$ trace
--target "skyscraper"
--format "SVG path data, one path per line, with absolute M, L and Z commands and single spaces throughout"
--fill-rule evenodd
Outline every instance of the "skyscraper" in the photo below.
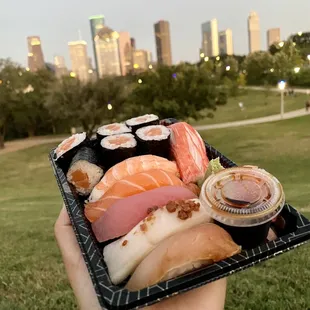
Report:
M 30 70 L 30 71 L 35 72 L 46 67 L 45 66 L 44 58 L 41 45 L 41 41 L 39 36 L 31 36 L 27 38 L 28 48 L 28 66 Z
M 95 38 L 95 50 L 97 62 L 97 69 L 99 77 L 110 75 L 117 75 L 117 76 L 121 75 L 121 63 L 119 49 L 119 33 L 113 30 L 106 26 L 104 26 L 97 34 Z
M 214 57 L 219 55 L 219 47 L 218 26 L 217 19 L 212 19 L 212 20 L 202 24 L 201 29 L 202 27 L 202 51 L 206 56 L 210 57 Z
M 260 30 L 260 23 L 258 14 L 256 12 L 252 11 L 249 16 L 248 19 L 248 31 L 249 49 L 249 53 L 251 53 L 262 50 L 261 49 L 261 45 Z
M 98 64 L 96 52 L 96 47 L 95 40 L 96 36 L 101 29 L 103 29 L 105 23 L 105 19 L 104 15 L 95 15 L 90 17 L 89 16 L 90 23 L 92 40 L 93 44 L 93 50 L 94 54 L 95 66 L 98 73 Z
M 54 61 L 55 71 L 56 77 L 60 78 L 62 76 L 68 74 L 68 71 L 65 64 L 65 60 L 63 56 L 56 55 L 58 56 L 54 56 Z
M 171 39 L 170 41 L 170 26 L 168 21 L 161 20 L 155 24 L 154 25 L 155 36 L 157 53 L 157 60 L 159 65 L 166 65 L 171 66 L 172 64 Z
M 233 55 L 233 41 L 232 30 L 230 29 L 226 29 L 226 30 L 219 32 L 219 54 L 222 55 Z
M 133 52 L 133 64 L 135 71 L 135 72 L 140 71 L 144 71 L 148 69 L 149 61 L 149 57 L 148 53 L 150 53 L 146 50 L 140 49 L 138 49 Z
M 130 38 L 131 44 L 132 49 L 135 50 L 136 48 L 136 42 L 134 38 Z
M 128 32 L 120 32 L 119 35 L 119 51 L 121 67 L 121 73 L 123 76 L 127 74 L 131 71 L 132 67 L 132 57 L 133 57 L 132 53 L 132 49 L 130 35 Z
M 80 80 L 85 82 L 89 81 L 90 77 L 89 72 L 89 59 L 87 53 L 87 43 L 84 41 L 80 40 L 78 41 L 73 41 L 68 43 L 71 62 L 71 76 L 79 78 Z
M 279 43 L 281 41 L 280 34 L 280 28 L 272 28 L 267 31 L 267 47 L 269 47 L 273 44 L 275 43 Z

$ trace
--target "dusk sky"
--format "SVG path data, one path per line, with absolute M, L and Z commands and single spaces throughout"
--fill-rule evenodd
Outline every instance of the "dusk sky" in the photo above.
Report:
M 219 1 L 197 0 L 184 1 L 176 0 L 159 0 L 155 1 L 143 0 L 119 0 L 107 1 L 91 0 L 87 1 L 75 0 L 54 0 L 50 1 L 34 0 L 0 0 L 1 7 L 0 12 L 0 58 L 9 57 L 23 65 L 27 65 L 27 50 L 26 37 L 30 35 L 37 35 L 41 37 L 43 50 L 46 62 L 53 62 L 53 55 L 65 55 L 67 67 L 71 66 L 69 56 L 67 42 L 78 39 L 78 30 L 81 30 L 83 39 L 87 41 L 89 54 L 93 58 L 91 47 L 90 27 L 88 17 L 92 15 L 101 14 L 105 15 L 107 25 L 117 31 L 129 31 L 132 37 L 136 38 L 137 48 L 147 49 L 153 51 L 153 58 L 156 60 L 153 24 L 159 20 L 164 19 L 170 22 L 173 62 L 186 61 L 196 61 L 199 56 L 199 48 L 201 44 L 201 23 L 214 18 L 218 19 L 219 29 L 232 28 L 235 54 L 245 54 L 248 50 L 247 25 L 247 18 L 250 11 L 254 10 L 259 14 L 261 22 L 261 32 L 262 48 L 266 49 L 266 32 L 268 28 L 280 27 L 282 40 L 286 38 L 291 34 L 300 31 L 310 31 L 309 15 L 310 11 L 310 0 L 304 0 L 271 0 L 250 1 L 246 0 L 225 0 Z

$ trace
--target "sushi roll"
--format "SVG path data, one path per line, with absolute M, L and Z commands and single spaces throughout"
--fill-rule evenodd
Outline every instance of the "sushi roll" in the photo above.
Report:
M 136 152 L 137 142 L 135 138 L 132 134 L 128 133 L 126 134 L 122 134 L 109 136 L 101 140 L 100 147 L 101 145 L 101 153 L 105 163 L 105 167 L 109 168 L 118 163 L 130 157 L 135 156 Z
M 78 150 L 71 163 L 67 174 L 67 178 L 68 182 L 72 184 L 75 188 L 78 194 L 84 196 L 88 196 L 91 192 L 97 183 L 99 182 L 103 175 L 103 169 L 98 165 L 99 163 L 98 158 L 95 151 L 88 147 L 83 147 Z
M 159 117 L 153 114 L 147 114 L 142 116 L 141 116 L 130 119 L 125 122 L 127 126 L 131 128 L 132 132 L 135 133 L 139 128 L 151 125 L 158 125 L 159 123 Z
M 170 129 L 164 126 L 160 125 L 152 125 L 145 127 L 141 128 L 136 131 L 136 134 L 138 142 L 138 150 L 141 155 L 151 154 L 162 157 L 167 158 L 169 157 L 170 147 Z
M 54 159 L 60 167 L 66 173 L 74 156 L 77 152 L 80 147 L 87 144 L 88 140 L 87 136 L 85 132 L 81 133 L 79 133 L 75 134 L 61 142 L 55 150 L 54 153 Z
M 114 135 L 118 134 L 131 133 L 131 129 L 126 126 L 125 124 L 121 123 L 114 123 L 110 124 L 99 127 L 96 134 L 97 138 L 97 139 L 100 143 L 102 139 L 108 136 Z

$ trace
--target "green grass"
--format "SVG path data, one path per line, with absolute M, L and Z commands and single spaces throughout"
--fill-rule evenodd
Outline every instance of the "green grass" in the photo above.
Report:
M 191 122 L 192 124 L 197 125 L 214 124 L 218 123 L 236 121 L 268 116 L 280 113 L 280 94 L 276 92 L 270 92 L 269 96 L 266 98 L 264 91 L 258 91 L 248 90 L 236 98 L 230 97 L 226 105 L 222 106 L 218 106 L 217 110 L 214 113 L 214 119 L 207 118 Z M 287 112 L 299 109 L 304 108 L 305 102 L 308 98 L 306 94 L 296 94 L 296 97 L 285 97 L 285 112 Z M 239 106 L 239 102 L 243 102 L 245 108 L 242 112 Z
M 53 236 L 53 226 L 61 207 L 61 200 L 52 171 L 47 160 L 47 154 L 52 145 L 46 145 L 0 156 L 1 177 L 0 182 L 1 193 L 0 200 L 0 242 L 1 246 L 0 265 L 0 310 L 45 309 L 58 310 L 76 309 L 75 300 L 67 281 L 60 255 Z M 283 184 L 288 201 L 308 216 L 310 216 L 309 194 L 310 190 L 309 171 L 310 137 L 310 117 L 303 117 L 276 123 L 264 124 L 250 127 L 205 131 L 203 135 L 207 141 L 239 164 L 255 164 L 265 168 L 278 177 Z M 310 301 L 310 285 L 309 252 L 310 246 L 306 245 L 291 252 L 229 277 L 226 310 L 258 310 L 271 309 L 296 310 L 309 309 Z

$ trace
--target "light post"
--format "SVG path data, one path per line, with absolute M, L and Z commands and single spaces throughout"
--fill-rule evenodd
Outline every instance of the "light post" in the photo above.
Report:
M 299 73 L 300 69 L 300 67 L 296 67 L 295 66 L 294 71 L 296 74 Z
M 278 87 L 281 92 L 281 119 L 285 118 L 284 117 L 284 91 L 286 86 L 286 82 L 285 81 L 281 81 L 278 83 Z

